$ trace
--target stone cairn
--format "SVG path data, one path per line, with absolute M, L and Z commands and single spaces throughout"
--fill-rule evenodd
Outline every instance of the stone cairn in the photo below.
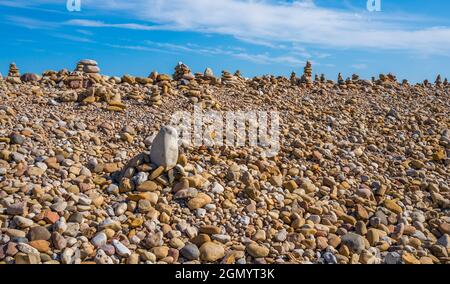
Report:
M 381 85 L 389 85 L 394 84 L 398 81 L 397 80 L 396 76 L 390 73 L 388 74 L 381 74 L 379 75 L 379 79 L 377 83 Z
M 171 199 L 183 201 L 181 205 L 194 214 L 198 208 L 199 209 L 212 202 L 212 198 L 207 194 L 193 188 L 204 189 L 208 184 L 208 180 L 201 175 L 187 170 L 187 160 L 185 156 L 179 154 L 177 130 L 173 127 L 163 126 L 152 142 L 150 151 L 143 152 L 132 158 L 121 171 L 116 173 L 114 179 L 119 184 L 118 189 L 119 193 L 126 195 L 127 200 L 136 202 L 138 211 L 150 214 L 161 213 L 154 216 L 163 223 L 167 223 L 170 218 L 171 206 L 162 202 L 158 202 L 158 196 L 157 192 L 169 187 L 171 191 L 167 193 Z M 142 225 L 142 221 L 140 223 L 136 225 Z
M 83 72 L 89 74 L 96 74 L 100 73 L 100 68 L 98 67 L 98 63 L 94 60 L 89 59 L 85 59 L 83 60 L 82 60 L 78 63 L 77 68 L 80 64 L 83 68 Z
M 357 88 L 355 84 L 354 83 L 353 79 L 350 79 L 349 77 L 347 78 L 345 83 L 348 88 L 353 88 L 351 89 Z
M 292 73 L 291 71 L 290 80 L 291 85 L 297 85 L 298 81 L 298 79 L 296 73 L 293 71 Z
M 153 75 L 155 76 L 156 74 L 156 80 L 157 84 L 162 90 L 162 95 L 168 95 L 172 94 L 172 88 L 170 75 L 164 74 L 157 74 L 157 73 Z
M 150 99 L 150 105 L 154 106 L 158 106 L 157 107 L 162 105 L 162 100 L 161 91 L 159 87 L 157 86 L 153 86 L 151 90 Z
M 178 139 L 177 130 L 172 127 L 167 126 L 163 126 L 153 140 L 150 151 L 141 153 L 131 159 L 120 172 L 116 175 L 115 179 L 119 184 L 119 192 L 127 194 L 128 199 L 138 202 L 142 200 L 153 200 L 152 196 L 158 188 L 166 187 L 173 184 L 182 177 L 186 175 L 182 166 L 177 164 L 179 160 Z M 179 186 L 180 190 L 184 186 Z M 186 188 L 190 187 L 188 183 Z
M 342 86 L 345 85 L 345 82 L 343 78 L 341 73 L 339 73 L 338 76 L 338 85 Z
M 103 95 L 108 105 L 106 109 L 110 111 L 123 112 L 126 108 L 125 104 L 122 102 L 121 95 L 118 90 L 113 90 L 115 91 L 114 93 L 108 92 L 106 91 Z
M 314 82 L 317 83 L 321 82 L 320 81 L 319 75 L 317 74 L 315 74 Z
M 129 99 L 140 101 L 142 101 L 145 97 L 138 87 L 136 86 L 135 86 L 126 94 L 126 98 Z
M 91 87 L 94 83 L 99 83 L 101 79 L 100 70 L 98 63 L 94 60 L 89 59 L 85 59 L 78 62 L 76 66 L 75 70 L 68 74 L 65 81 L 67 86 L 72 89 L 76 89 L 85 88 Z
M 203 74 L 203 76 L 200 81 L 200 82 L 204 84 L 213 85 L 217 83 L 217 78 L 215 77 L 212 69 L 208 67 L 209 68 L 206 68 Z
M 306 65 L 304 68 L 304 73 L 301 78 L 300 82 L 301 84 L 305 84 L 307 87 L 311 87 L 313 83 L 312 76 L 312 65 L 310 61 L 308 61 L 307 60 Z
M 83 87 L 83 78 L 82 71 L 78 71 L 79 69 L 77 68 L 76 70 L 70 73 L 66 80 L 66 84 L 67 84 L 69 88 L 74 89 L 78 89 Z
M 326 78 L 324 74 L 322 73 L 320 76 L 320 83 L 324 84 L 325 82 L 326 84 Z
M 237 78 L 227 71 L 222 71 L 222 75 L 221 80 L 222 84 L 232 86 L 230 87 L 235 87 L 237 83 Z
M 19 69 L 17 67 L 15 63 L 11 63 L 9 67 L 9 70 L 8 75 L 6 79 L 7 82 L 14 84 L 20 84 L 21 82 Z
M 441 75 L 439 74 L 436 79 L 435 82 L 436 85 L 441 86 L 442 84 L 442 82 Z
M 188 66 L 184 64 L 181 62 L 179 62 L 175 68 L 175 72 L 173 76 L 173 79 L 176 81 L 186 80 L 187 81 L 191 81 L 195 79 L 195 77 L 192 73 Z

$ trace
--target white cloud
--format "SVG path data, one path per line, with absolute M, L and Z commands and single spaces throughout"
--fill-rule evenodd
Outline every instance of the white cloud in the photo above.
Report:
M 352 64 L 351 67 L 355 69 L 362 70 L 367 68 L 368 67 L 367 64 L 361 63 L 355 63 L 357 64 Z
M 35 19 L 26 17 L 16 16 L 15 16 L 10 15 L 5 17 L 8 22 L 16 25 L 30 29 L 53 29 L 57 27 L 58 23 L 40 20 Z
M 63 34 L 57 33 L 55 34 L 50 34 L 53 36 L 57 38 L 59 38 L 71 41 L 87 43 L 94 43 L 96 42 L 88 38 L 79 36 L 77 35 Z
M 139 20 L 140 24 L 133 21 L 126 23 L 108 23 L 96 20 L 76 19 L 68 21 L 67 24 L 85 27 L 134 29 L 143 30 L 160 30 L 191 31 L 210 34 L 228 35 L 250 43 L 263 45 L 275 48 L 285 44 L 310 45 L 323 48 L 341 48 L 408 51 L 429 54 L 448 54 L 450 50 L 450 28 L 446 26 L 436 27 L 435 20 L 415 15 L 393 15 L 386 11 L 382 13 L 369 13 L 363 10 L 339 10 L 317 6 L 312 0 L 285 2 L 271 0 L 223 0 L 219 1 L 205 0 L 131 0 L 127 1 L 109 0 L 82 0 L 82 9 L 88 9 L 102 16 L 102 13 L 118 15 Z M 30 0 L 28 5 L 37 5 L 40 1 Z M 46 0 L 45 3 L 61 3 L 56 0 Z M 364 0 L 361 9 L 365 7 Z
M 140 0 L 128 1 L 94 0 L 83 0 L 84 6 L 107 12 L 118 12 L 153 24 L 149 25 L 129 23 L 115 24 L 86 20 L 72 20 L 67 23 L 87 27 L 110 27 L 149 30 L 161 29 L 229 35 L 248 42 L 272 46 L 282 43 L 291 43 L 313 45 L 329 48 L 356 48 L 390 50 L 401 50 L 432 53 L 444 53 L 450 50 L 450 27 L 426 27 L 412 29 L 408 27 L 406 18 L 386 13 L 375 17 L 362 12 L 358 14 L 353 11 L 336 10 L 317 6 L 311 1 L 299 1 L 281 3 L 272 1 L 250 0 L 223 0 L 219 1 L 201 0 L 190 0 L 188 4 L 183 0 Z M 409 20 L 413 23 L 414 17 Z
M 251 62 L 261 64 L 281 64 L 296 67 L 303 66 L 306 62 L 298 58 L 299 57 L 289 55 L 283 56 L 273 56 L 267 53 L 263 54 L 256 54 L 245 52 L 244 50 L 226 49 L 215 47 L 207 47 L 203 46 L 201 47 L 195 44 L 189 43 L 185 45 L 174 44 L 172 43 L 157 42 L 146 40 L 143 45 L 131 45 L 107 44 L 109 47 L 141 51 L 158 52 L 177 54 L 184 52 L 199 54 L 208 56 L 209 55 L 215 55 L 228 56 Z

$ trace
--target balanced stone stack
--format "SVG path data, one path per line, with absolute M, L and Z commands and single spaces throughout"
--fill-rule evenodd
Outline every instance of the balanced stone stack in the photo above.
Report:
M 439 74 L 436 79 L 435 82 L 436 85 L 441 86 L 442 84 L 442 82 L 441 75 Z
M 98 67 L 98 63 L 94 60 L 88 59 L 84 59 L 79 62 L 77 66 L 82 65 L 83 67 L 83 72 L 89 74 L 96 74 L 100 73 L 100 68 Z
M 222 76 L 221 78 L 222 84 L 232 86 L 230 87 L 235 87 L 237 83 L 237 78 L 227 71 L 222 71 Z
M 8 75 L 6 79 L 7 82 L 14 84 L 20 84 L 21 82 L 19 69 L 17 67 L 15 63 L 11 63 L 9 67 L 9 71 Z
M 150 104 L 157 107 L 162 105 L 162 98 L 160 88 L 159 90 L 158 86 L 153 86 L 151 91 L 150 100 Z
M 317 83 L 321 82 L 320 81 L 319 75 L 317 74 L 315 74 L 314 82 Z
M 345 85 L 345 82 L 343 78 L 341 73 L 339 73 L 338 76 L 338 85 L 342 86 Z
M 119 182 L 119 189 L 121 193 L 127 194 L 127 199 L 135 201 L 146 200 L 153 200 L 152 195 L 160 188 L 171 185 L 185 174 L 184 170 L 181 165 L 176 165 L 179 159 L 178 140 L 178 134 L 175 128 L 168 126 L 163 126 L 151 143 L 151 147 L 150 152 L 144 152 L 137 155 L 128 162 L 115 180 Z
M 164 74 L 159 74 L 155 72 L 150 75 L 152 76 L 156 76 L 156 80 L 154 80 L 161 89 L 162 87 L 162 95 L 168 95 L 172 93 L 171 79 L 170 75 Z
M 323 83 L 321 84 L 326 83 L 326 79 L 324 74 L 322 73 L 320 77 L 320 83 Z
M 212 69 L 208 67 L 208 68 L 205 69 L 204 73 L 204 77 L 208 79 L 209 78 L 215 78 L 214 74 Z
M 189 87 L 189 91 L 188 89 L 187 94 L 191 102 L 195 104 L 197 103 L 201 103 L 202 99 L 202 91 L 198 84 L 190 84 Z
M 122 102 L 121 95 L 119 92 L 114 92 L 116 93 L 106 93 L 104 96 L 106 101 L 108 105 L 107 110 L 111 111 L 122 112 L 126 109 L 126 107 L 124 103 Z
M 383 85 L 391 85 L 396 83 L 397 81 L 397 80 L 396 76 L 390 73 L 388 74 L 380 74 L 379 77 L 378 84 Z
M 77 68 L 77 70 L 70 73 L 66 80 L 66 84 L 67 84 L 69 88 L 74 89 L 78 89 L 83 87 L 83 78 L 82 71 L 78 71 L 79 68 Z
M 203 74 L 203 78 L 202 78 L 205 83 L 210 84 L 216 84 L 217 82 L 217 78 L 215 77 L 212 69 L 208 67 L 209 68 L 206 68 Z
M 82 72 L 83 72 L 83 69 L 84 65 L 80 62 L 78 62 L 75 70 L 73 71 Z
M 88 87 L 78 98 L 82 105 L 92 104 L 96 102 L 98 100 L 96 96 L 97 90 L 95 87 Z
M 348 78 L 346 80 L 346 85 L 347 87 L 352 89 L 356 88 L 356 86 L 353 81 L 352 79 Z
M 127 99 L 131 99 L 140 101 L 144 99 L 144 96 L 143 93 L 139 90 L 140 89 L 136 87 L 131 90 L 130 91 L 126 96 Z
M 158 78 L 158 72 L 156 71 L 152 71 L 148 77 L 148 78 L 152 79 L 153 82 L 156 82 Z
M 301 79 L 301 83 L 306 85 L 307 87 L 311 87 L 313 83 L 312 78 L 312 65 L 310 61 L 307 61 L 306 65 L 304 68 L 304 74 L 303 74 Z
M 184 64 L 181 62 L 179 62 L 177 66 L 175 68 L 175 72 L 173 76 L 173 79 L 176 81 L 185 80 L 190 81 L 195 79 L 195 77 L 191 72 L 191 71 L 188 66 Z
M 195 79 L 195 83 L 196 82 L 201 85 L 209 84 L 210 83 L 206 80 L 205 79 L 202 73 L 200 72 L 196 72 L 194 75 Z
M 295 72 L 292 72 L 290 76 L 290 81 L 291 85 L 297 85 L 298 81 L 298 80 L 297 76 Z

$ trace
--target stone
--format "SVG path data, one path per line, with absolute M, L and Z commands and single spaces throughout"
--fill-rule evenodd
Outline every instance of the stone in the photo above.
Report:
M 35 241 L 30 241 L 28 244 L 36 249 L 40 252 L 49 252 L 50 250 L 50 244 L 48 241 L 44 240 L 33 240 Z
M 162 166 L 168 169 L 174 168 L 178 160 L 178 134 L 176 129 L 172 127 L 168 126 L 163 126 L 160 130 L 153 141 L 150 152 L 150 158 L 153 163 L 159 166 Z
M 20 216 L 14 216 L 13 219 L 14 222 L 18 227 L 23 228 L 31 227 L 34 223 L 33 220 L 31 220 L 27 218 Z
M 185 258 L 189 260 L 195 260 L 199 259 L 200 255 L 200 251 L 196 245 L 191 243 L 187 243 L 180 251 L 181 255 Z
M 205 242 L 200 248 L 200 256 L 201 260 L 208 262 L 214 262 L 219 260 L 225 256 L 225 251 L 223 246 L 214 242 Z
M 53 232 L 51 237 L 53 246 L 58 250 L 62 250 L 67 246 L 67 242 L 65 238 L 60 234 L 57 232 Z
M 20 78 L 22 82 L 36 82 L 40 80 L 41 78 L 40 76 L 34 73 L 26 73 L 24 74 L 20 77 Z
M 386 199 L 383 204 L 384 204 L 385 207 L 390 210 L 397 214 L 401 214 L 403 211 L 403 209 L 397 204 L 392 200 Z
M 413 255 L 409 253 L 405 253 L 407 252 L 403 253 L 402 258 L 405 264 L 420 264 L 420 261 Z
M 23 215 L 27 213 L 28 209 L 25 202 L 20 202 L 22 203 L 17 203 L 9 205 L 6 208 L 6 213 L 9 215 Z
M 40 255 L 37 253 L 26 254 L 24 253 L 17 253 L 14 258 L 16 264 L 39 264 L 40 262 Z
M 448 176 L 450 131 L 445 116 L 448 111 L 445 101 L 449 86 L 444 78 L 412 84 L 405 80 L 399 83 L 391 73 L 367 80 L 354 73 L 347 79 L 340 74 L 337 82 L 313 74 L 311 61 L 307 63 L 299 79 L 295 72 L 289 77 L 266 75 L 246 78 L 238 70 L 234 74 L 224 70 L 217 78 L 209 68 L 203 73 L 193 73 L 186 64 L 178 63 L 173 76 L 152 72 L 148 78 L 125 75 L 121 78 L 101 75 L 97 61 L 81 60 L 74 70 L 44 71 L 41 76 L 29 72 L 21 76 L 17 66 L 11 64 L 8 79 L 0 81 L 0 260 L 4 263 L 165 263 L 277 264 L 288 263 L 396 263 L 446 264 L 449 259 Z M 249 112 L 278 110 L 279 123 L 278 137 L 268 137 L 270 142 L 281 142 L 274 156 L 265 151 L 270 147 L 261 141 L 254 145 L 197 145 L 185 137 L 182 144 L 174 143 L 170 165 L 158 165 L 151 156 L 158 130 L 169 122 L 172 114 L 182 109 L 190 113 L 194 104 L 222 115 L 234 110 Z M 202 115 L 203 134 L 210 138 L 220 138 L 219 132 L 211 128 L 213 120 Z M 235 129 L 225 129 L 226 133 L 250 142 Z M 203 247 L 219 246 L 212 254 Z
M 260 245 L 259 245 L 256 243 L 251 243 L 246 246 L 246 250 L 248 254 L 255 258 L 267 257 L 269 254 L 269 249 L 264 246 Z
M 397 252 L 390 252 L 386 255 L 385 260 L 386 264 L 400 264 L 402 260 L 402 259 L 401 255 Z
M 102 246 L 106 244 L 107 240 L 107 237 L 105 233 L 101 232 L 100 232 L 91 239 L 91 243 L 97 248 Z
M 448 250 L 450 249 L 450 236 L 447 234 L 442 235 L 438 240 L 437 243 L 440 245 L 444 247 Z
M 131 251 L 123 244 L 117 240 L 113 240 L 112 243 L 114 246 L 117 254 L 122 257 L 129 257 L 131 255 Z
M 189 209 L 194 210 L 201 208 L 208 204 L 212 202 L 212 198 L 207 195 L 203 193 L 199 193 L 196 197 L 193 198 L 188 201 L 188 205 Z
M 199 231 L 201 233 L 212 235 L 215 234 L 219 234 L 221 231 L 220 227 L 209 225 L 205 226 L 202 226 Z
M 51 234 L 48 230 L 48 229 L 42 226 L 37 226 L 30 228 L 29 234 L 29 238 L 31 241 L 40 240 L 44 240 L 46 241 L 50 239 L 51 238 Z
M 361 252 L 365 247 L 365 242 L 363 237 L 354 233 L 348 233 L 341 238 L 343 244 L 350 248 L 353 251 L 357 253 L 361 253 Z
M 169 252 L 169 248 L 165 246 L 158 246 L 160 247 L 156 247 L 152 248 L 151 252 L 155 255 L 157 259 L 161 259 L 166 258 Z

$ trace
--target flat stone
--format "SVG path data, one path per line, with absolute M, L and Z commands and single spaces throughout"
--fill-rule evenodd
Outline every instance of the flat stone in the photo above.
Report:
M 114 246 L 116 250 L 116 252 L 119 256 L 124 257 L 129 257 L 131 254 L 131 252 L 127 247 L 117 240 L 113 240 L 112 243 Z
M 208 262 L 214 262 L 224 257 L 225 255 L 225 251 L 223 246 L 219 244 L 212 242 L 205 242 L 200 248 L 200 256 L 201 260 Z
M 32 226 L 34 224 L 33 220 L 31 220 L 27 218 L 20 216 L 14 216 L 13 220 L 16 225 L 21 228 L 26 228 Z
M 256 243 L 251 243 L 246 246 L 246 250 L 248 254 L 255 258 L 267 257 L 269 254 L 269 250 L 267 247 L 260 245 L 259 245 Z

